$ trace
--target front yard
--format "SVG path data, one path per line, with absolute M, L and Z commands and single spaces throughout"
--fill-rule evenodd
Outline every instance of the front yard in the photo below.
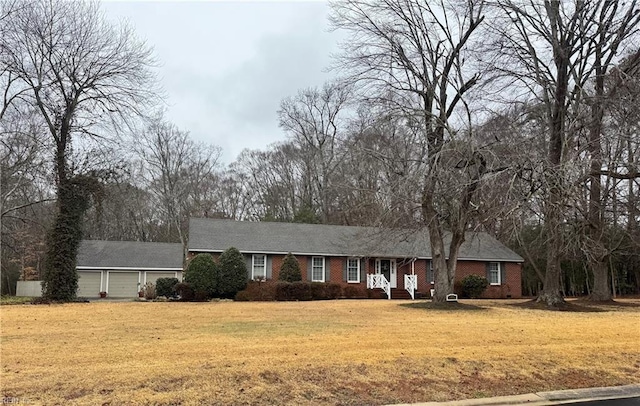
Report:
M 456 399 L 524 393 L 533 391 L 640 383 L 640 307 L 615 306 L 598 313 L 551 312 L 510 306 L 516 301 L 464 301 L 483 308 L 452 311 L 407 307 L 408 302 L 379 300 L 341 300 L 337 301 L 254 303 L 215 302 L 207 303 L 82 303 L 63 305 L 18 305 L 1 307 L 1 370 L 2 396 L 38 404 L 145 404 L 168 405 L 236 404 L 321 404 L 362 405 Z M 640 305 L 639 300 L 625 302 Z

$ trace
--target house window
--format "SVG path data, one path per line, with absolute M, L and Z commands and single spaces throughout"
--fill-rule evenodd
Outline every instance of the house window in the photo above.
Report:
M 501 276 L 500 263 L 498 262 L 489 262 L 489 283 L 492 285 L 500 285 L 501 283 Z
M 347 282 L 352 283 L 360 283 L 360 260 L 356 258 L 351 259 L 347 259 Z
M 312 257 L 312 267 L 311 278 L 312 282 L 324 282 L 325 268 L 325 257 Z
M 433 266 L 433 261 L 431 260 L 428 261 L 427 278 L 427 282 L 431 284 L 434 284 L 435 282 L 435 276 Z
M 266 255 L 258 254 L 252 255 L 252 279 L 266 279 Z

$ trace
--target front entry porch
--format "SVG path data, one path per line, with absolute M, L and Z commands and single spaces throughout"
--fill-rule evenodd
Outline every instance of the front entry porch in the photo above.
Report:
M 394 298 L 411 299 L 415 299 L 415 293 L 417 289 L 417 277 L 413 265 L 413 260 L 411 263 L 411 275 L 405 274 L 403 280 L 404 284 L 403 289 L 398 289 L 398 283 L 397 260 L 386 258 L 377 258 L 375 261 L 374 274 L 367 274 L 367 289 L 382 289 L 388 299 Z
M 397 263 L 395 259 L 375 259 L 375 274 L 383 275 L 390 284 L 390 288 L 397 288 Z

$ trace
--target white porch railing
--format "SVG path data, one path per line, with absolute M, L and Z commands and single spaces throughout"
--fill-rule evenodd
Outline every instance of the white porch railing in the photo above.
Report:
M 369 289 L 382 288 L 387 295 L 388 299 L 391 299 L 391 288 L 390 283 L 383 274 L 367 274 L 367 288 Z
M 417 275 L 413 275 L 405 274 L 404 277 L 404 283 L 405 291 L 406 289 L 409 293 L 413 301 L 415 298 L 415 292 L 417 289 Z

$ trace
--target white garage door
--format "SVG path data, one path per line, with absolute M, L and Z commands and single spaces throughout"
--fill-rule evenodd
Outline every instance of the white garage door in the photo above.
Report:
M 147 271 L 146 274 L 146 282 L 150 282 L 154 284 L 155 286 L 157 279 L 162 278 L 172 278 L 176 277 L 174 272 L 157 272 Z
M 99 297 L 100 288 L 101 272 L 78 271 L 78 284 L 77 297 Z
M 108 285 L 108 297 L 138 297 L 138 292 L 139 272 L 109 272 Z

